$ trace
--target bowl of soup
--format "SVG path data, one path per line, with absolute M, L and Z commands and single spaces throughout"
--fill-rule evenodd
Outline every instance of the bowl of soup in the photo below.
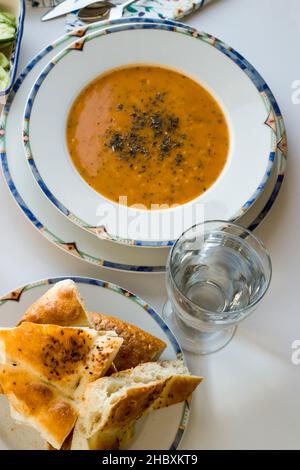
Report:
M 184 230 L 200 221 L 213 219 L 234 220 L 251 207 L 270 172 L 273 140 L 271 127 L 266 124 L 269 113 L 262 95 L 254 79 L 245 72 L 245 66 L 226 53 L 227 49 L 211 36 L 178 26 L 171 29 L 162 22 L 150 24 L 125 21 L 79 39 L 56 57 L 44 70 L 31 91 L 25 112 L 24 127 L 24 143 L 29 165 L 38 184 L 50 201 L 70 220 L 96 235 L 113 241 L 147 247 L 171 245 Z

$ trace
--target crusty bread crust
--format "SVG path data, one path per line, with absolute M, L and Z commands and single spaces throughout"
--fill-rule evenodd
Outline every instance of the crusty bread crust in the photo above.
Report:
M 119 371 L 126 370 L 146 362 L 156 361 L 160 356 L 162 352 L 166 347 L 166 343 L 158 338 L 131 324 L 114 317 L 99 313 L 90 313 L 90 319 L 95 328 L 99 331 L 114 331 L 125 340 L 114 362 L 115 367 Z
M 101 427 L 101 432 L 114 431 L 123 429 L 135 421 L 139 419 L 146 413 L 154 409 L 158 409 L 170 406 L 181 402 L 187 400 L 192 393 L 201 381 L 200 377 L 190 376 L 171 376 L 171 377 L 154 381 L 144 386 L 132 383 L 130 388 L 126 391 L 120 397 L 111 407 L 102 422 Z
M 79 294 L 75 283 L 71 280 L 67 279 L 57 283 L 50 289 L 27 310 L 19 323 L 20 324 L 25 321 L 28 322 L 46 324 L 54 324 L 64 326 L 90 326 L 87 313 Z
M 123 341 L 113 333 L 102 333 L 89 329 L 63 327 L 55 325 L 44 325 L 24 322 L 16 328 L 0 330 L 0 364 L 15 363 L 16 368 L 21 367 L 31 371 L 42 380 L 50 383 L 72 398 L 78 397 L 77 390 L 84 388 L 86 384 L 103 376 L 107 371 L 115 357 Z
M 107 448 L 107 436 L 118 436 L 129 428 L 132 428 L 137 420 L 152 410 L 165 407 L 179 403 L 188 399 L 191 394 L 202 380 L 202 378 L 190 375 L 187 369 L 181 360 L 175 360 L 158 363 L 147 363 L 132 369 L 113 374 L 109 377 L 103 377 L 88 386 L 85 395 L 85 400 L 79 412 L 79 418 L 75 427 L 74 434 L 76 438 L 72 445 L 73 450 L 81 442 L 85 442 L 88 448 L 96 442 L 99 449 Z
M 107 432 L 95 433 L 91 438 L 87 438 L 75 427 L 72 440 L 70 450 L 115 450 L 124 449 L 125 447 L 134 435 L 135 428 L 134 423 L 126 428 L 119 429 L 115 431 Z
M 115 431 L 126 426 L 142 417 L 145 413 L 162 394 L 165 386 L 165 381 L 160 381 L 141 387 L 136 387 L 128 390 L 114 403 L 102 423 L 101 427 L 101 431 L 115 430 Z
M 46 450 L 48 451 L 52 451 L 61 450 L 59 451 L 71 450 L 72 441 L 73 437 L 73 430 L 72 430 L 69 435 L 68 435 L 59 449 L 54 448 L 49 442 L 46 442 Z
M 37 429 L 41 434 L 54 448 L 59 449 L 74 427 L 77 416 L 77 408 L 88 383 L 104 375 L 107 371 L 115 357 L 123 341 L 113 332 L 99 332 L 89 329 L 63 327 L 55 325 L 44 325 L 25 322 L 15 328 L 0 330 L 0 384 L 10 403 L 12 417 Z
M 175 404 L 185 401 L 190 397 L 196 388 L 203 379 L 199 377 L 195 376 L 184 376 L 176 375 L 164 381 L 163 390 L 153 403 L 150 409 L 158 409 L 168 407 Z
M 77 418 L 77 410 L 70 400 L 64 396 L 56 389 L 39 380 L 36 376 L 21 368 L 10 365 L 0 368 L 0 380 L 4 391 L 10 404 L 12 415 L 17 421 L 30 425 L 36 429 L 41 433 L 42 437 L 49 441 L 54 448 L 59 449 L 74 426 Z

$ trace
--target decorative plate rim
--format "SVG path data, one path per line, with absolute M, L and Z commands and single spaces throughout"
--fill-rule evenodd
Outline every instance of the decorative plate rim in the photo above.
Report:
M 23 140 L 25 152 L 30 169 L 36 181 L 40 188 L 46 196 L 62 214 L 74 223 L 82 228 L 95 235 L 97 228 L 93 227 L 73 213 L 60 201 L 56 197 L 49 188 L 40 173 L 31 150 L 30 137 L 29 131 L 31 114 L 37 94 L 45 79 L 57 64 L 67 55 L 74 50 L 78 51 L 82 50 L 85 43 L 94 39 L 117 32 L 131 30 L 156 29 L 183 34 L 204 42 L 215 48 L 225 55 L 239 67 L 247 76 L 256 88 L 268 112 L 268 118 L 272 107 L 274 111 L 274 103 L 279 108 L 275 99 L 269 87 L 253 66 L 236 51 L 222 41 L 204 32 L 199 31 L 193 28 L 184 28 L 180 25 L 174 24 L 167 24 L 163 21 L 156 20 L 156 23 L 145 24 L 144 22 L 131 24 L 132 22 L 117 25 L 113 27 L 105 27 L 83 37 L 68 46 L 54 57 L 44 68 L 35 82 L 29 95 L 25 109 L 23 125 Z M 271 140 L 271 146 L 266 165 L 265 173 L 260 183 L 252 195 L 242 206 L 239 211 L 228 220 L 234 222 L 247 210 L 251 207 L 263 191 L 270 176 L 274 161 L 276 152 L 277 141 Z M 114 242 L 129 245 L 143 247 L 161 247 L 172 246 L 176 240 L 160 241 L 151 241 L 127 239 L 108 232 L 104 226 L 101 232 L 97 234 L 99 238 L 104 238 Z M 267 124 L 268 119 L 267 117 L 265 124 Z
M 106 260 L 96 258 L 79 249 L 74 241 L 65 241 L 52 232 L 44 225 L 39 220 L 24 201 L 14 183 L 9 169 L 6 151 L 5 130 L 9 111 L 19 89 L 26 78 L 36 64 L 57 47 L 72 38 L 81 38 L 88 32 L 98 28 L 100 26 L 93 24 L 84 28 L 80 28 L 63 35 L 54 42 L 43 49 L 30 61 L 20 74 L 9 95 L 6 104 L 3 109 L 1 117 L 0 135 L 1 151 L 1 165 L 3 174 L 9 190 L 12 197 L 20 209 L 35 228 L 47 239 L 57 247 L 75 257 L 94 265 L 100 266 L 105 268 L 130 272 L 155 273 L 160 273 L 165 271 L 165 266 L 139 266 L 116 263 Z M 275 116 L 275 125 L 278 136 L 278 144 L 276 152 L 278 163 L 277 179 L 272 192 L 266 204 L 258 215 L 247 228 L 254 230 L 264 219 L 272 207 L 280 191 L 285 176 L 286 158 L 279 145 L 281 141 L 285 136 L 285 129 L 283 119 L 279 112 Z M 144 19 L 134 18 L 132 19 L 108 21 L 106 22 L 111 25 L 131 21 L 136 22 L 155 23 L 157 19 Z M 175 22 L 165 19 L 165 23 L 173 26 Z M 176 23 L 176 25 L 190 29 L 187 25 Z M 69 250 L 70 245 L 75 249 Z
M 70 275 L 72 276 L 62 276 L 46 278 L 23 285 L 4 295 L 0 296 L 0 308 L 8 302 L 19 302 L 23 293 L 36 288 L 49 285 L 50 286 L 60 281 L 70 279 L 79 284 L 93 285 L 102 288 L 108 289 L 131 300 L 142 308 L 146 313 L 150 315 L 166 335 L 172 347 L 177 358 L 185 361 L 183 352 L 175 336 L 159 314 L 157 313 L 155 309 L 138 296 L 130 291 L 114 283 L 94 278 Z M 182 413 L 179 425 L 172 443 L 169 448 L 169 450 L 176 450 L 180 444 L 183 438 L 189 420 L 190 410 L 189 402 L 184 402 L 182 405 Z

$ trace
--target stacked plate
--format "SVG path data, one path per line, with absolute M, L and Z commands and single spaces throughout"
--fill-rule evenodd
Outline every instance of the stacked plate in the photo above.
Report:
M 62 249 L 83 260 L 100 266 L 127 271 L 154 272 L 164 271 L 170 247 L 181 232 L 190 225 L 188 219 L 182 224 L 176 224 L 172 236 L 157 236 L 142 228 L 139 236 L 128 236 L 123 227 L 116 231 L 112 220 L 99 224 L 96 215 L 100 196 L 80 179 L 69 163 L 62 130 L 66 128 L 67 111 L 79 92 L 85 85 L 105 71 L 119 66 L 146 62 L 180 70 L 198 80 L 217 97 L 227 116 L 231 140 L 229 156 L 223 172 L 214 185 L 188 205 L 191 210 L 200 202 L 205 220 L 220 219 L 234 221 L 252 230 L 260 224 L 272 206 L 279 192 L 284 175 L 286 158 L 286 138 L 283 120 L 274 96 L 260 75 L 242 56 L 224 43 L 209 35 L 195 30 L 183 24 L 149 19 L 128 18 L 94 25 L 69 33 L 39 53 L 24 70 L 15 84 L 2 115 L 1 126 L 1 154 L 3 173 L 13 197 L 25 215 L 45 237 Z M 175 221 L 182 220 L 181 207 L 160 211 L 144 211 L 144 225 L 153 227 L 171 215 Z M 124 220 L 132 217 L 131 208 L 118 207 Z M 76 194 L 69 189 L 74 187 L 76 183 Z
M 170 360 L 181 359 L 183 355 L 182 351 L 171 331 L 156 312 L 140 298 L 122 288 L 110 283 L 96 279 L 72 277 L 89 311 L 98 312 L 105 312 L 109 315 L 117 317 L 126 322 L 141 326 L 146 331 L 166 342 L 166 348 L 161 356 L 161 360 Z M 157 449 L 174 450 L 179 446 L 187 425 L 189 417 L 189 401 L 153 412 L 138 423 L 135 435 L 128 448 L 134 450 L 144 449 L 153 450 Z M 20 320 L 28 308 L 58 282 L 63 281 L 64 278 L 53 278 L 40 281 L 19 288 L 0 298 L 1 327 L 13 328 Z M 12 418 L 4 396 L 0 394 L 0 450 L 12 449 L 25 450 L 45 450 L 45 443 L 38 433 L 27 426 L 21 425 L 16 426 Z

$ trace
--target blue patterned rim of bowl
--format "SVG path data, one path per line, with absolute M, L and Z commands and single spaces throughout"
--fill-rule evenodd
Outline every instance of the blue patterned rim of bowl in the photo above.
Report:
M 64 276 L 53 278 L 45 279 L 32 283 L 26 285 L 16 289 L 5 295 L 0 297 L 0 307 L 11 301 L 19 302 L 23 293 L 42 286 L 53 285 L 60 281 L 67 279 L 71 279 L 77 284 L 84 284 L 91 285 L 110 290 L 129 299 L 140 306 L 143 310 L 149 314 L 163 331 L 167 337 L 173 349 L 175 354 L 178 359 L 184 360 L 183 352 L 174 335 L 164 321 L 156 311 L 139 297 L 127 290 L 115 284 L 98 279 L 74 276 Z M 169 450 L 176 450 L 178 447 L 183 437 L 189 419 L 190 405 L 188 401 L 183 404 L 183 409 L 180 423 L 173 441 Z
M 32 69 L 50 52 L 57 47 L 73 38 L 81 38 L 87 33 L 99 28 L 98 24 L 93 24 L 86 27 L 75 30 L 63 36 L 39 52 L 26 67 L 22 72 L 16 82 L 9 96 L 2 113 L 0 131 L 1 156 L 2 170 L 9 189 L 13 197 L 24 214 L 39 232 L 43 234 L 48 240 L 64 251 L 71 254 L 76 257 L 89 262 L 95 265 L 111 269 L 122 270 L 132 272 L 142 272 L 146 273 L 165 272 L 165 266 L 156 267 L 150 266 L 136 266 L 111 262 L 111 261 L 96 258 L 80 250 L 74 240 L 63 240 L 51 231 L 44 225 L 40 221 L 25 203 L 18 191 L 15 185 L 9 169 L 6 152 L 5 133 L 6 124 L 9 111 L 17 93 L 23 82 Z M 252 230 L 256 229 L 264 219 L 271 209 L 280 191 L 285 176 L 286 160 L 286 138 L 284 122 L 278 106 L 274 98 L 270 104 L 275 103 L 274 114 L 274 121 L 270 124 L 273 128 L 277 141 L 276 156 L 279 168 L 276 183 L 268 201 L 265 205 L 260 213 L 247 229 Z M 148 24 L 156 23 L 157 20 L 135 18 L 130 20 L 126 19 L 126 22 L 142 22 Z M 172 26 L 177 25 L 188 29 L 192 29 L 185 25 L 166 20 L 163 23 Z M 110 25 L 115 24 L 124 23 L 125 20 L 120 20 L 108 21 L 104 24 Z
M 74 50 L 79 51 L 83 49 L 85 43 L 98 37 L 120 31 L 136 29 L 160 29 L 187 35 L 204 42 L 215 48 L 225 55 L 230 59 L 245 73 L 255 86 L 268 110 L 269 114 L 265 123 L 274 130 L 272 126 L 275 120 L 274 114 L 281 115 L 278 105 L 271 91 L 265 82 L 252 65 L 247 62 L 241 55 L 230 47 L 214 37 L 206 33 L 198 31 L 192 28 L 183 27 L 179 24 L 156 20 L 156 23 L 135 23 L 129 22 L 112 27 L 108 27 L 97 31 L 92 34 L 83 37 L 67 47 L 53 59 L 44 69 L 36 81 L 29 96 L 25 111 L 24 126 L 24 142 L 25 152 L 32 172 L 37 182 L 44 193 L 60 212 L 80 226 L 93 234 L 97 233 L 100 238 L 102 237 L 109 240 L 128 245 L 146 247 L 161 247 L 172 246 L 176 240 L 162 241 L 149 241 L 125 239 L 109 233 L 104 226 L 100 234 L 96 227 L 92 227 L 84 221 L 80 219 L 62 204 L 50 190 L 43 179 L 38 169 L 31 151 L 29 132 L 30 118 L 34 100 L 40 87 L 49 73 L 63 58 Z M 234 222 L 240 217 L 254 204 L 265 188 L 271 173 L 276 154 L 276 150 L 278 142 L 277 139 L 271 145 L 271 149 L 268 156 L 268 162 L 265 174 L 260 184 L 248 201 L 246 201 L 239 211 L 231 217 L 230 221 Z

